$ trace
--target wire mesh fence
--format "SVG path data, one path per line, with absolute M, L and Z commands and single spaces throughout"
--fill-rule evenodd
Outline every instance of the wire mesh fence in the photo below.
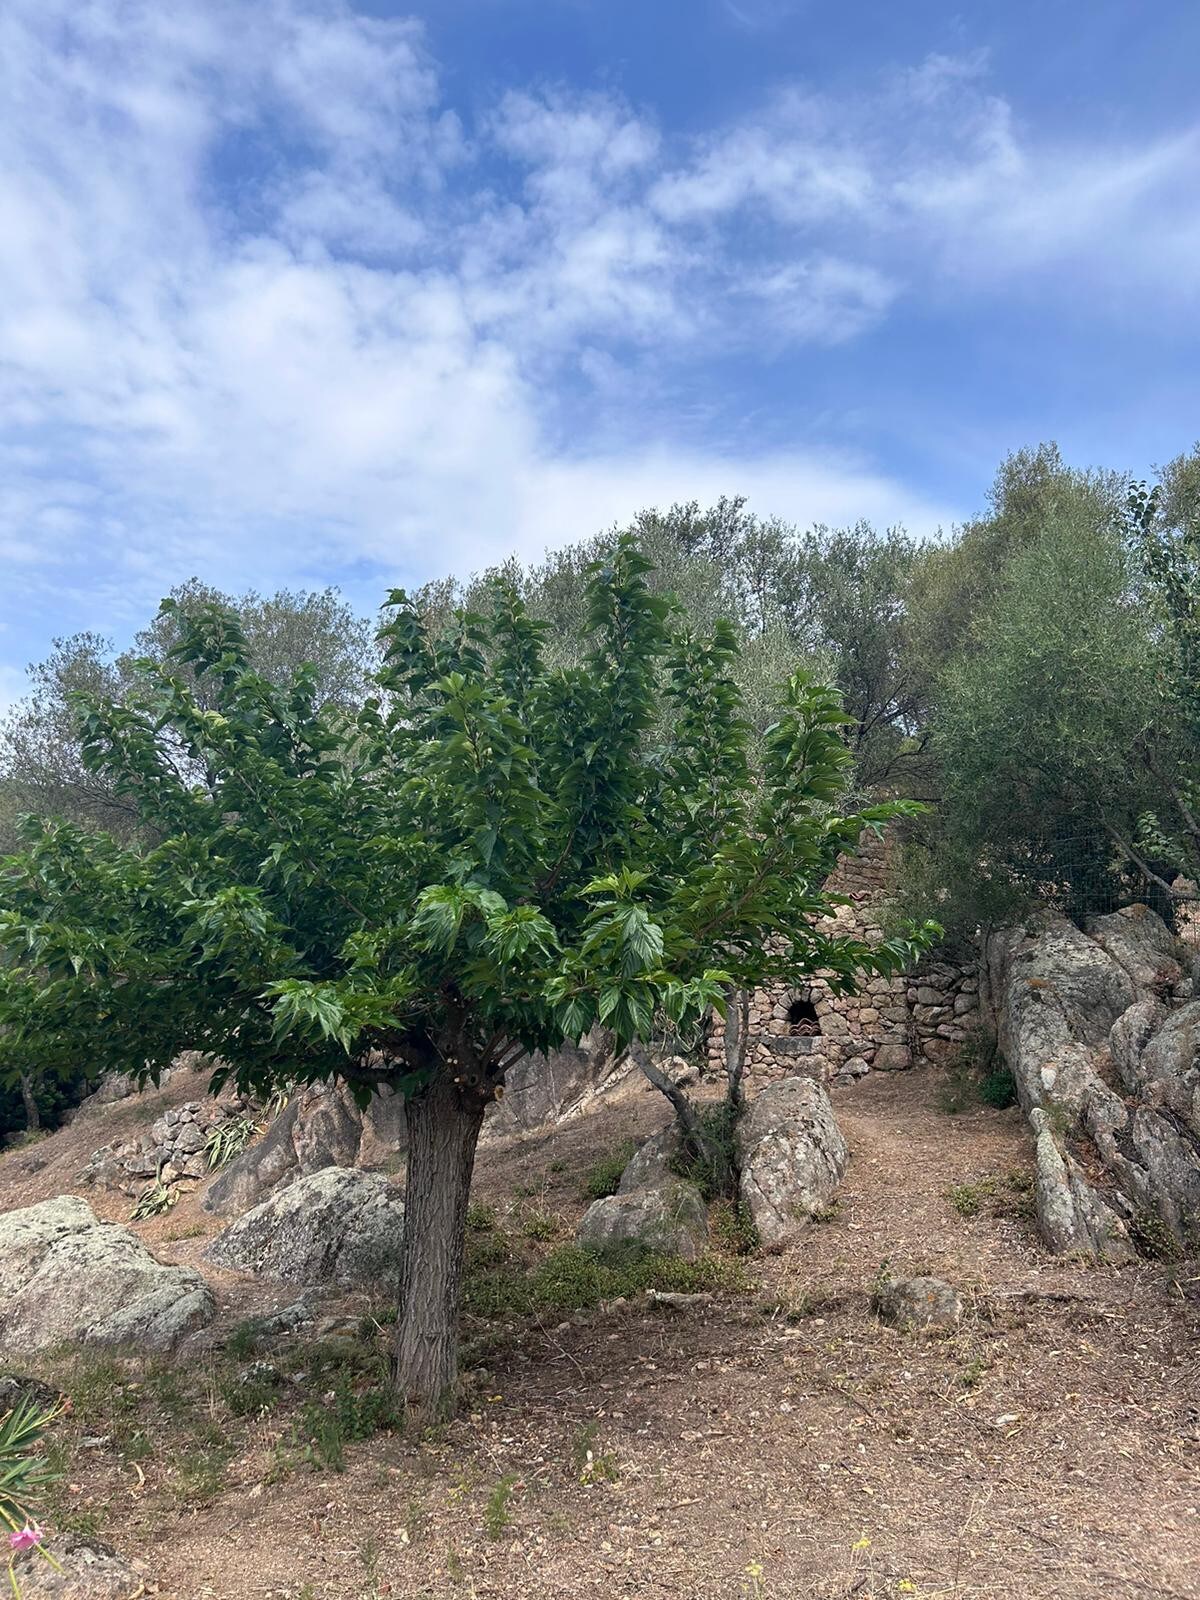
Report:
M 1196 885 L 1180 873 L 1176 864 L 1166 861 L 1147 860 L 1145 869 L 1130 861 L 1107 836 L 1097 833 L 1083 833 L 1066 837 L 1055 837 L 1030 845 L 1021 858 L 1007 861 L 996 871 L 1022 884 L 1036 902 L 1060 911 L 1078 922 L 1138 903 L 1151 906 L 1182 940 L 1200 949 L 1200 903 L 1178 896 L 1196 893 Z

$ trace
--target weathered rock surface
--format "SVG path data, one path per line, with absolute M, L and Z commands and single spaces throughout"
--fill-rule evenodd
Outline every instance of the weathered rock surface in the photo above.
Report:
M 577 1234 L 580 1243 L 602 1249 L 634 1244 L 662 1253 L 693 1261 L 703 1253 L 709 1241 L 705 1206 L 696 1186 L 681 1179 L 666 1177 L 646 1186 L 636 1188 L 593 1202 L 581 1221 Z
M 907 1331 L 923 1330 L 952 1331 L 962 1322 L 963 1303 L 956 1289 L 944 1280 L 929 1276 L 916 1276 L 904 1279 L 888 1278 L 876 1286 L 872 1296 L 872 1308 L 881 1320 L 894 1327 Z
M 668 1128 L 646 1140 L 639 1148 L 623 1170 L 617 1192 L 623 1194 L 662 1182 L 672 1177 L 671 1165 L 679 1150 L 679 1139 L 677 1127 L 673 1122 Z
M 94 1538 L 67 1534 L 55 1534 L 45 1542 L 60 1570 L 36 1551 L 25 1552 L 13 1562 L 13 1571 L 22 1600 L 138 1600 L 148 1593 L 144 1574 L 120 1556 L 109 1546 Z
M 614 1058 L 612 1035 L 606 1030 L 595 1028 L 577 1045 L 566 1045 L 547 1056 L 536 1054 L 521 1061 L 508 1073 L 503 1097 L 489 1107 L 482 1134 L 483 1139 L 513 1136 L 556 1125 L 589 1112 L 605 1097 L 638 1073 L 635 1063 L 627 1056 L 619 1061 Z
M 1192 1001 L 1164 1019 L 1161 1026 L 1148 1041 L 1132 1074 L 1137 1087 L 1150 1104 L 1164 1108 L 1178 1117 L 1195 1133 L 1200 1133 L 1200 1001 Z
M 815 1213 L 829 1206 L 848 1161 L 848 1148 L 835 1120 L 827 1093 L 811 1079 L 797 1077 L 770 1084 L 751 1102 L 737 1129 L 737 1149 L 740 1171 L 740 1192 L 764 1243 L 781 1245 L 794 1237 Z
M 377 1287 L 384 1291 L 397 1288 L 404 1204 L 382 1175 L 337 1167 L 329 1167 L 293 1180 L 225 1228 L 208 1247 L 204 1257 L 216 1265 L 289 1283 L 310 1284 L 332 1283 L 347 1288 Z
M 1109 914 L 1088 919 L 1085 931 L 1127 974 L 1139 993 L 1164 994 L 1178 986 L 1184 978 L 1191 975 L 1192 959 L 1163 920 L 1146 905 L 1134 905 Z
M 85 1201 L 72 1195 L 61 1197 L 0 1215 L 0 1345 L 10 1349 L 38 1349 L 69 1341 L 106 1346 L 129 1345 L 156 1351 L 168 1351 L 189 1334 L 207 1325 L 216 1313 L 213 1292 L 201 1275 L 189 1269 L 159 1264 L 135 1233 L 118 1225 L 99 1222 Z
M 1117 1258 L 1130 1255 L 1148 1217 L 1186 1244 L 1200 1223 L 1200 1001 L 1180 1001 L 1192 991 L 1195 958 L 1154 912 L 1142 905 L 1090 920 L 1084 932 L 1061 918 L 1049 918 L 1036 932 L 1011 931 L 991 937 L 986 953 L 992 993 L 998 998 L 997 1034 L 1034 1133 L 1037 1159 L 1037 1213 L 1042 1234 L 1054 1251 L 1082 1251 Z
M 218 1216 L 238 1216 L 262 1201 L 280 1185 L 330 1167 L 346 1168 L 379 1162 L 405 1146 L 404 1100 L 390 1091 L 375 1096 L 365 1112 L 359 1108 L 345 1085 L 317 1084 L 296 1092 L 260 1139 L 229 1163 L 209 1185 L 201 1202 L 204 1209 Z

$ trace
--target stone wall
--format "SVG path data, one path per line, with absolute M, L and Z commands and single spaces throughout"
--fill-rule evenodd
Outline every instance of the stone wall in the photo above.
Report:
M 979 986 L 973 963 L 969 970 L 935 958 L 926 961 L 911 974 L 868 979 L 854 995 L 837 997 L 819 975 L 802 989 L 779 985 L 756 991 L 751 998 L 746 1073 L 748 1091 L 765 1082 L 798 1073 L 825 1082 L 851 1082 L 873 1070 L 905 1070 L 919 1060 L 943 1063 L 960 1047 L 976 1017 Z M 883 937 L 881 919 L 894 843 L 891 835 L 863 834 L 856 857 L 842 857 L 828 886 L 847 901 L 820 924 L 822 930 L 875 943 Z M 709 1068 L 718 1072 L 724 1069 L 724 1023 L 717 1017 L 708 1044 Z
M 79 1182 L 134 1195 L 156 1178 L 166 1187 L 181 1185 L 186 1189 L 208 1175 L 210 1168 L 206 1152 L 209 1135 L 229 1120 L 251 1114 L 251 1102 L 231 1089 L 216 1098 L 187 1102 L 162 1114 L 144 1134 L 120 1140 L 95 1151 L 78 1176 Z

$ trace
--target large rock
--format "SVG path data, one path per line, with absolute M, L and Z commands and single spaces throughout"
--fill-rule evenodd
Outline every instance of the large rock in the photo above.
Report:
M 403 1098 L 388 1091 L 375 1096 L 365 1112 L 359 1108 L 346 1085 L 316 1084 L 295 1092 L 263 1137 L 230 1162 L 209 1185 L 201 1203 L 204 1209 L 218 1216 L 238 1216 L 259 1203 L 281 1185 L 326 1168 L 354 1166 L 380 1162 L 405 1145 Z
M 740 1174 L 740 1192 L 764 1243 L 781 1244 L 793 1238 L 813 1214 L 828 1208 L 848 1161 L 848 1151 L 826 1092 L 811 1079 L 796 1077 L 770 1084 L 759 1093 L 740 1122 L 736 1133 Z
M 673 1121 L 665 1130 L 649 1138 L 640 1146 L 623 1171 L 618 1187 L 618 1193 L 624 1194 L 669 1180 L 673 1175 L 672 1164 L 678 1155 L 680 1145 L 678 1127 Z
M 1167 1021 L 1169 1013 L 1161 1000 L 1153 997 L 1137 1001 L 1118 1017 L 1110 1030 L 1108 1046 L 1114 1069 L 1124 1087 L 1134 1093 L 1139 1091 L 1143 1082 L 1142 1060 L 1148 1045 Z
M 1147 1233 L 1146 1219 L 1155 1217 L 1183 1244 L 1200 1222 L 1200 1001 L 1169 1008 L 1191 992 L 1193 957 L 1153 911 L 1139 905 L 1088 922 L 1086 933 L 1061 918 L 1048 918 L 1040 928 L 993 935 L 985 953 L 998 1010 L 998 1035 L 1036 1139 L 1037 1211 L 1042 1236 L 1054 1251 L 1081 1251 L 1119 1258 L 1132 1254 L 1132 1239 Z
M 1046 1112 L 1039 1106 L 1029 1112 L 1035 1140 L 1036 1183 L 1034 1191 L 1041 1235 L 1055 1253 L 1099 1254 L 1115 1260 L 1133 1254 L 1124 1218 L 1087 1180 L 1079 1164 L 1056 1135 Z
M 195 1270 L 159 1264 L 135 1233 L 119 1225 L 100 1222 L 85 1201 L 73 1196 L 62 1196 L 0 1216 L 0 1344 L 10 1349 L 36 1349 L 68 1342 L 110 1346 L 128 1345 L 156 1351 L 168 1351 L 189 1334 L 207 1325 L 216 1313 L 212 1289 Z
M 1087 1095 L 1095 1050 L 1106 1043 L 1113 1023 L 1141 997 L 1127 971 L 1106 950 L 1064 918 L 1053 918 L 1034 936 L 1015 931 L 994 935 L 987 947 L 993 993 L 1000 997 L 998 1032 L 1002 1051 L 1015 1078 L 1022 1103 L 1026 1108 L 1051 1100 L 1078 1114 Z
M 1192 1001 L 1166 1018 L 1158 1030 L 1148 1041 L 1137 1063 L 1138 1086 L 1148 1102 L 1166 1109 L 1180 1119 L 1192 1133 L 1200 1135 L 1200 1001 Z
M 1144 993 L 1164 993 L 1176 987 L 1190 972 L 1191 963 L 1175 935 L 1158 915 L 1145 905 L 1134 904 L 1110 914 L 1089 919 L 1086 925 L 1087 934 L 1126 972 L 1137 990 Z
M 636 1065 L 628 1055 L 619 1060 L 614 1057 L 612 1034 L 596 1027 L 577 1045 L 567 1044 L 547 1056 L 537 1054 L 527 1057 L 508 1072 L 503 1096 L 489 1108 L 482 1135 L 486 1139 L 517 1135 L 555 1126 L 595 1109 L 605 1096 L 637 1074 Z
M 403 1202 L 382 1175 L 332 1166 L 294 1180 L 229 1225 L 209 1245 L 204 1258 L 217 1265 L 290 1283 L 309 1284 L 331 1283 L 348 1288 L 374 1287 L 386 1293 L 397 1289 L 404 1214 Z
M 687 1260 L 697 1259 L 708 1246 L 708 1230 L 705 1206 L 696 1185 L 669 1176 L 651 1184 L 593 1202 L 577 1229 L 580 1243 L 604 1250 L 632 1244 Z
M 875 1286 L 872 1297 L 872 1308 L 881 1321 L 904 1331 L 928 1331 L 951 1332 L 957 1328 L 963 1316 L 963 1303 L 960 1295 L 948 1282 L 932 1276 L 917 1276 L 903 1279 L 886 1278 Z

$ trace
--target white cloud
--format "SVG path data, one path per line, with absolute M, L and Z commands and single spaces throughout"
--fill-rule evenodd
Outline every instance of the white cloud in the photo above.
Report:
M 515 547 L 533 550 L 630 515 L 644 502 L 748 491 L 760 509 L 806 519 L 869 516 L 930 527 L 942 514 L 854 457 L 705 448 L 676 424 L 706 399 L 693 374 L 708 356 L 841 343 L 861 336 L 927 280 L 987 283 L 1107 246 L 1096 270 L 1194 273 L 1195 202 L 1177 204 L 1155 247 L 1133 228 L 1195 166 L 1195 134 L 1125 153 L 1040 148 L 985 85 L 980 62 L 933 59 L 850 104 L 790 88 L 757 115 L 688 143 L 666 139 L 649 112 L 604 95 L 513 88 L 466 130 L 445 99 L 419 26 L 358 16 L 341 0 L 175 0 L 11 0 L 0 16 L 0 329 L 6 368 L 0 395 L 0 548 L 18 608 L 47 619 L 136 620 L 169 584 L 194 569 L 228 584 L 343 580 L 375 591 L 387 579 L 483 565 Z

